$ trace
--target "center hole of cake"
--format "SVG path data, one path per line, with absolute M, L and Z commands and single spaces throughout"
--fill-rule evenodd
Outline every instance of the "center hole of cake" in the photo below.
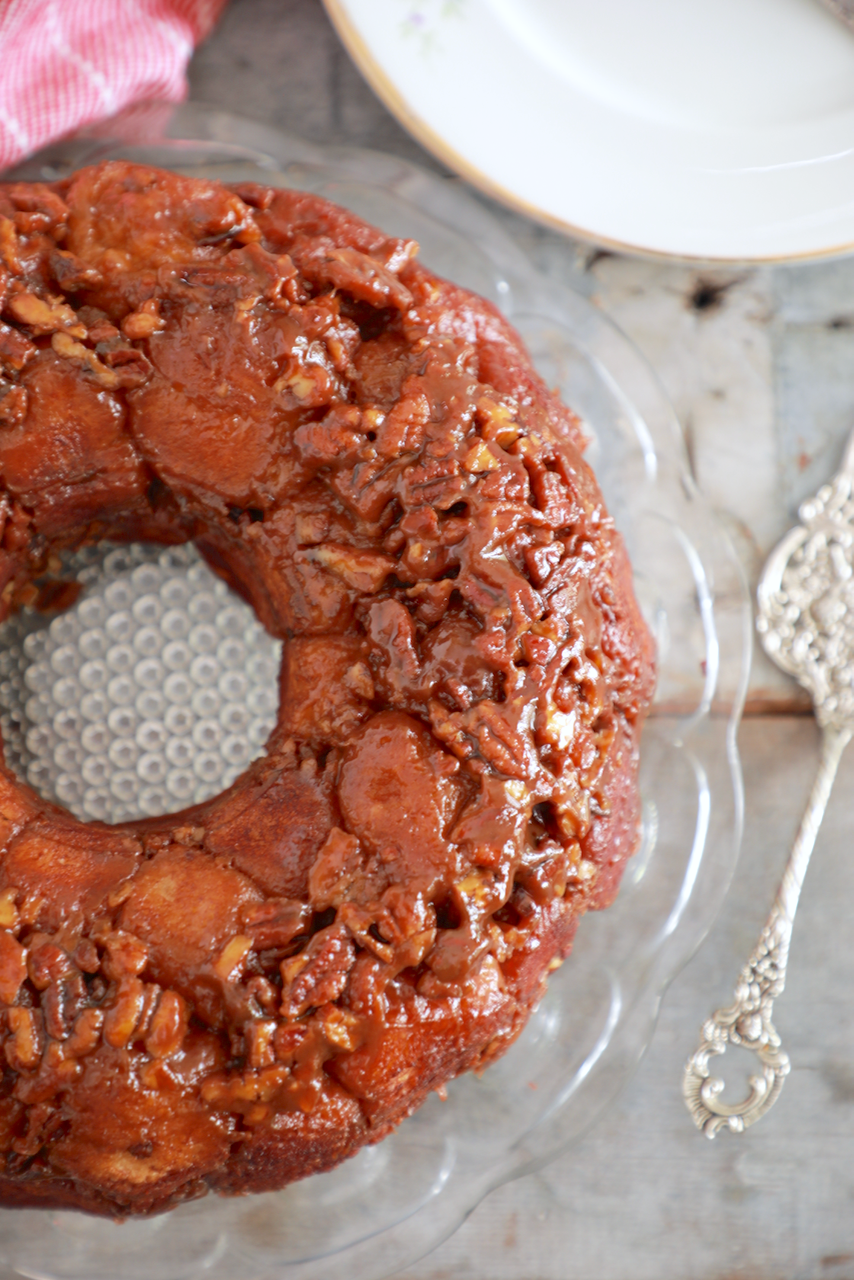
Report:
M 0 626 L 0 725 L 7 764 L 45 799 L 60 803 L 81 820 L 114 823 L 176 812 L 223 792 L 259 755 L 276 722 L 281 645 L 264 630 L 251 608 L 211 571 L 191 544 L 175 547 L 101 544 L 63 556 L 62 577 L 83 584 L 74 606 L 52 616 L 24 607 Z

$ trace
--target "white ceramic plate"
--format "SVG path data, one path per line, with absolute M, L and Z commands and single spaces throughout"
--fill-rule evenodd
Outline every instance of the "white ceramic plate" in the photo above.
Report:
M 323 0 L 348 50 L 378 95 L 423 144 L 474 184 L 518 209 L 571 233 L 614 247 L 706 259 L 777 260 L 844 253 L 854 248 L 854 34 L 812 0 L 464 0 Z

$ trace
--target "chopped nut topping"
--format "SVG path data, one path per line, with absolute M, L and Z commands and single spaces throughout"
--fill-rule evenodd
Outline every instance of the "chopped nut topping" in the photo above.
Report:
M 150 337 L 154 333 L 162 331 L 165 327 L 166 323 L 159 314 L 159 300 L 151 299 L 143 303 L 138 310 L 125 316 L 121 323 L 121 331 L 127 338 L 135 341 Z
M 484 440 L 479 440 L 466 455 L 462 464 L 466 470 L 472 473 L 492 471 L 497 469 L 501 465 Z
M 6 372 L 19 373 L 24 367 L 36 354 L 37 348 L 20 332 L 0 322 L 0 364 Z
M 14 1004 L 21 985 L 27 975 L 27 952 L 9 931 L 5 929 L 0 932 L 0 1001 L 9 1005 Z
M 367 700 L 373 699 L 375 695 L 375 685 L 370 669 L 365 662 L 358 662 L 348 669 L 344 677 L 344 683 L 357 694 Z
M 254 1068 L 268 1067 L 275 1063 L 276 1058 L 273 1040 L 277 1024 L 273 1019 L 260 1019 L 248 1023 L 244 1031 L 246 1043 L 246 1054 L 249 1064 Z
M 103 1039 L 114 1048 L 121 1048 L 128 1044 L 136 1028 L 143 1010 L 145 994 L 143 984 L 137 977 L 126 977 L 121 980 L 113 1004 L 106 1012 L 103 1027 Z
M 7 1010 L 6 1016 L 11 1034 L 11 1039 L 6 1041 L 4 1048 L 8 1063 L 15 1070 L 31 1070 L 36 1067 L 40 1058 L 43 1044 L 43 1036 L 35 1010 L 19 1007 L 13 1007 Z
M 23 271 L 23 265 L 21 261 L 17 230 L 13 221 L 0 215 L 0 258 L 14 275 L 20 275 Z
M 384 555 L 334 543 L 325 543 L 304 553 L 340 577 L 353 589 L 373 594 L 379 590 L 386 578 L 396 567 L 395 561 Z
M 224 981 L 230 981 L 241 971 L 244 960 L 251 950 L 254 942 L 251 937 L 238 935 L 231 939 L 222 952 L 213 967 L 216 974 Z
M 67 334 L 72 338 L 86 338 L 88 329 L 82 325 L 73 309 L 64 302 L 54 300 L 46 301 L 32 293 L 18 293 L 9 298 L 6 304 L 6 309 L 18 323 L 27 325 L 37 336 L 57 333 Z
M 12 931 L 16 929 L 20 922 L 20 917 L 16 903 L 16 899 L 20 891 L 14 887 L 4 890 L 0 895 L 0 927 Z
M 167 1058 L 179 1050 L 186 1034 L 190 1010 L 185 1000 L 176 992 L 167 990 L 162 992 L 150 1022 L 144 1042 L 146 1051 L 154 1058 Z
M 56 354 L 88 370 L 99 385 L 111 391 L 119 387 L 119 378 L 117 373 L 106 366 L 93 351 L 76 341 L 68 333 L 56 332 L 52 338 L 52 346 Z
M 51 254 L 50 264 L 55 279 L 60 288 L 67 293 L 98 286 L 103 282 L 102 275 L 95 267 L 88 265 L 74 254 L 66 250 L 57 249 Z
M 52 342 L 53 349 L 59 356 L 72 362 L 85 369 L 102 388 L 113 390 L 122 387 L 132 387 L 142 385 L 151 375 L 151 366 L 142 353 L 134 348 L 122 348 L 106 353 L 104 362 L 94 351 L 75 341 L 66 333 L 53 333 Z
M 64 1049 L 67 1056 L 74 1058 L 82 1057 L 93 1051 L 100 1041 L 104 1018 L 103 1010 L 95 1008 L 90 1008 L 82 1011 L 76 1019 L 71 1033 L 64 1043 Z

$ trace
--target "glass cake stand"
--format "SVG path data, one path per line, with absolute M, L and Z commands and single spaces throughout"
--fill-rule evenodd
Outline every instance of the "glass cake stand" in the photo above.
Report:
M 541 373 L 581 415 L 590 436 L 589 456 L 632 559 L 638 598 L 658 644 L 658 688 L 642 742 L 643 837 L 612 908 L 582 920 L 571 960 L 550 979 L 548 992 L 515 1046 L 480 1078 L 470 1074 L 451 1083 L 445 1102 L 435 1095 L 391 1136 L 338 1167 L 272 1194 L 229 1199 L 211 1196 L 154 1219 L 117 1224 L 67 1212 L 7 1210 L 2 1219 L 0 1261 L 20 1275 L 47 1280 L 234 1280 L 326 1280 L 332 1267 L 354 1280 L 379 1280 L 423 1255 L 453 1231 L 489 1190 L 544 1163 L 580 1136 L 626 1084 L 651 1036 L 662 993 L 708 931 L 729 884 L 741 839 L 742 797 L 735 734 L 749 662 L 750 606 L 740 567 L 711 510 L 692 482 L 677 420 L 652 371 L 628 340 L 590 303 L 537 273 L 482 205 L 458 181 L 439 178 L 395 157 L 359 150 L 320 149 L 281 133 L 195 104 L 174 108 L 154 104 L 115 120 L 97 135 L 75 136 L 18 167 L 15 177 L 52 180 L 85 163 L 121 157 L 225 181 L 252 180 L 313 191 L 342 204 L 390 233 L 418 239 L 426 265 L 491 299 L 523 334 Z

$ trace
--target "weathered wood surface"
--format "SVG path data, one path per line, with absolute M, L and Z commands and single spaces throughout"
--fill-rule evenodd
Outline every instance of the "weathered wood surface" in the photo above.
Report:
M 750 952 L 770 901 L 816 765 L 817 733 L 805 715 L 749 717 L 740 734 L 746 781 L 747 822 L 743 856 L 723 916 L 697 956 L 670 987 L 650 1050 L 624 1096 L 584 1141 L 539 1173 L 494 1192 L 448 1242 L 400 1276 L 400 1280 L 745 1280 L 850 1280 L 854 1275 L 854 1017 L 852 1013 L 854 862 L 850 856 L 854 753 L 844 762 L 806 886 L 793 944 L 789 984 L 774 1017 L 795 1065 L 776 1110 L 746 1136 L 709 1143 L 694 1131 L 680 1097 L 681 1064 L 694 1048 L 700 1019 L 728 998 L 739 967 Z M 635 340 L 657 369 L 682 418 L 698 479 L 722 511 L 753 578 L 771 546 L 792 522 L 798 502 L 832 472 L 854 420 L 854 262 L 759 270 L 713 269 L 599 254 L 509 212 L 495 210 L 536 264 L 601 303 Z M 193 61 L 192 96 L 317 141 L 386 149 L 444 172 L 391 118 L 354 70 L 316 0 L 233 0 L 219 28 Z M 768 663 L 754 663 L 749 708 L 792 712 L 804 703 Z

